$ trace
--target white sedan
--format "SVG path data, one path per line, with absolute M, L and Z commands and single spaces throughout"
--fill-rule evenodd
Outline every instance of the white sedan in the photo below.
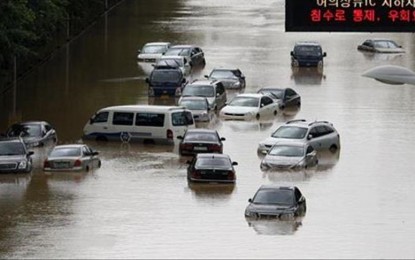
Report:
M 222 119 L 239 120 L 247 120 L 264 118 L 268 118 L 272 116 L 276 116 L 279 111 L 279 106 L 270 96 L 259 93 L 245 93 L 235 96 L 220 112 L 220 116 Z

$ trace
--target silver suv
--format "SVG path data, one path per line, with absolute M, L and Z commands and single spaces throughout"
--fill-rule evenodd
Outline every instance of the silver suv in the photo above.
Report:
M 310 144 L 315 150 L 322 150 L 327 149 L 331 152 L 334 153 L 340 149 L 340 138 L 339 134 L 333 125 L 333 124 L 327 121 L 308 121 L 304 119 L 299 119 L 295 120 L 290 120 L 280 127 L 267 138 L 259 143 L 257 152 L 264 155 L 274 144 L 280 141 L 285 141 L 289 140 L 298 141 Z
M 186 85 L 182 93 L 182 97 L 189 96 L 199 96 L 206 97 L 209 103 L 210 109 L 213 111 L 217 111 L 222 108 L 226 104 L 227 100 L 227 95 L 224 86 L 221 81 L 215 80 L 196 80 L 191 83 Z M 179 100 L 179 104 L 180 102 L 182 100 Z

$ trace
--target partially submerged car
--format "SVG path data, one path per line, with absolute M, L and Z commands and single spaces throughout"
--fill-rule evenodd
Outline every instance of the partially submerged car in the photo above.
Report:
M 20 137 L 29 148 L 34 147 L 41 147 L 47 145 L 53 145 L 57 143 L 57 135 L 56 131 L 53 126 L 49 123 L 45 121 L 27 121 L 23 122 L 12 124 L 7 130 L 6 135 L 8 137 Z
M 241 89 L 246 87 L 246 84 L 245 77 L 239 68 L 214 68 L 210 73 L 209 75 L 205 75 L 205 78 L 212 80 L 217 79 L 215 80 L 220 80 L 226 89 Z
M 210 108 L 209 103 L 206 97 L 196 96 L 185 96 L 180 99 L 179 98 L 178 104 L 179 106 L 183 106 L 185 107 L 192 112 L 194 120 L 197 122 L 209 122 L 214 114 Z
M 154 63 L 158 59 L 166 52 L 171 45 L 171 43 L 169 42 L 149 42 L 144 45 L 138 52 L 137 58 L 139 62 L 150 62 Z
M 209 103 L 209 106 L 212 111 L 217 111 L 225 105 L 227 101 L 227 93 L 221 81 L 215 80 L 195 80 L 185 86 L 182 93 L 182 96 L 179 100 L 180 103 L 181 99 L 188 96 L 197 96 L 206 97 Z
M 187 82 L 187 81 L 180 68 L 166 67 L 160 68 L 155 68 L 151 73 L 148 78 L 145 79 L 148 85 L 148 97 L 166 97 L 173 96 L 180 97 L 183 89 Z
M 278 142 L 267 152 L 265 156 L 260 163 L 260 167 L 262 171 L 282 170 L 305 169 L 317 166 L 318 162 L 317 154 L 315 150 L 311 145 L 302 143 L 290 142 Z
M 19 173 L 21 172 L 26 173 L 30 173 L 32 170 L 32 160 L 31 156 L 35 153 L 33 151 L 29 151 L 21 138 L 6 138 L 0 140 L 0 173 Z
M 69 144 L 67 145 L 59 145 L 54 147 L 44 162 L 43 168 L 45 172 L 54 171 L 83 171 L 87 172 L 93 169 L 100 168 L 101 166 L 101 161 L 98 156 L 99 153 L 91 148 L 85 144 Z
M 360 51 L 364 51 L 378 53 L 404 53 L 405 51 L 402 47 L 402 46 L 398 44 L 394 41 L 389 39 L 366 39 L 362 44 L 358 45 L 357 49 Z
M 271 218 L 285 220 L 290 220 L 296 217 L 304 216 L 306 212 L 306 200 L 297 186 L 292 186 L 262 185 L 257 191 L 252 199 L 248 200 L 249 204 L 245 210 L 245 218 Z
M 297 67 L 297 66 L 302 67 L 302 66 L 307 67 L 323 66 L 323 58 L 327 56 L 326 52 L 323 52 L 321 46 L 318 42 L 314 41 L 300 41 L 295 43 L 293 50 L 290 52 L 291 58 L 291 65 Z
M 196 155 L 191 161 L 187 161 L 188 166 L 187 171 L 187 177 L 188 181 L 205 183 L 209 182 L 220 183 L 235 183 L 236 179 L 236 173 L 234 167 L 239 164 L 231 160 L 229 155 L 225 154 L 209 153 L 202 153 Z
M 223 153 L 223 143 L 226 139 L 224 137 L 220 137 L 217 131 L 213 129 L 208 129 L 197 128 L 193 129 L 188 129 L 183 136 L 178 136 L 177 139 L 181 140 L 179 146 L 179 155 L 194 155 L 198 153 Z
M 220 118 L 227 120 L 249 120 L 275 116 L 278 114 L 279 108 L 278 103 L 273 100 L 270 96 L 259 93 L 245 93 L 235 96 L 220 112 Z
M 156 69 L 169 68 L 179 68 L 182 72 L 184 76 L 187 76 L 191 74 L 191 67 L 189 63 L 185 57 L 181 56 L 171 56 L 163 55 L 158 59 L 154 65 L 155 70 Z
M 278 104 L 280 109 L 282 110 L 286 108 L 299 108 L 301 105 L 301 97 L 296 91 L 291 88 L 281 88 L 270 86 L 268 87 L 264 87 L 258 90 L 257 93 L 267 94 L 268 95 L 275 100 Z
M 173 45 L 168 49 L 164 55 L 169 56 L 173 55 L 174 56 L 181 56 L 185 57 L 189 64 L 192 68 L 202 68 L 204 67 L 206 63 L 204 55 L 204 53 L 200 47 L 192 45 Z

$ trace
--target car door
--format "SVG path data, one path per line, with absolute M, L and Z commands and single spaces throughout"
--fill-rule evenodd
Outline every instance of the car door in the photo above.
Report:
M 319 134 L 316 126 L 312 126 L 309 131 L 307 138 L 309 143 L 313 148 L 317 150 L 321 149 L 321 145 L 322 145 L 319 138 Z
M 271 98 L 267 96 L 263 96 L 260 101 L 259 114 L 262 116 L 269 116 L 273 114 L 277 109 L 276 107 L 277 105 Z

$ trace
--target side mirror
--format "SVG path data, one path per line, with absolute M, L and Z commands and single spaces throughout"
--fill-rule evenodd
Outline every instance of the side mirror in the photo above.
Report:
M 252 203 L 253 199 L 252 201 L 252 198 L 249 198 L 248 201 L 250 203 Z
M 238 163 L 234 161 L 235 162 L 232 162 L 233 167 L 234 166 L 238 165 Z
M 182 140 L 183 140 L 183 136 L 177 136 L 177 139 Z
M 182 80 L 182 83 L 185 83 L 186 81 L 186 79 L 184 77 Z
M 307 140 L 311 140 L 313 137 L 312 133 L 311 135 L 310 133 L 307 137 Z
M 291 56 L 294 56 L 294 52 L 292 50 L 290 53 Z
M 261 108 L 265 106 L 264 105 L 262 102 L 260 105 Z
M 92 155 L 99 155 L 99 152 L 98 151 L 94 151 L 93 150 Z
M 326 57 L 327 55 L 327 53 L 325 51 L 323 54 L 323 57 Z
M 28 151 L 28 156 L 32 156 L 34 153 L 34 151 Z
M 204 75 L 204 77 L 208 79 L 210 77 L 208 75 Z
M 226 141 L 226 138 L 222 137 L 219 139 L 222 141 Z
M 147 83 L 149 83 L 149 78 L 146 78 L 145 81 Z
M 216 93 L 216 97 L 219 97 L 220 95 L 220 93 Z

